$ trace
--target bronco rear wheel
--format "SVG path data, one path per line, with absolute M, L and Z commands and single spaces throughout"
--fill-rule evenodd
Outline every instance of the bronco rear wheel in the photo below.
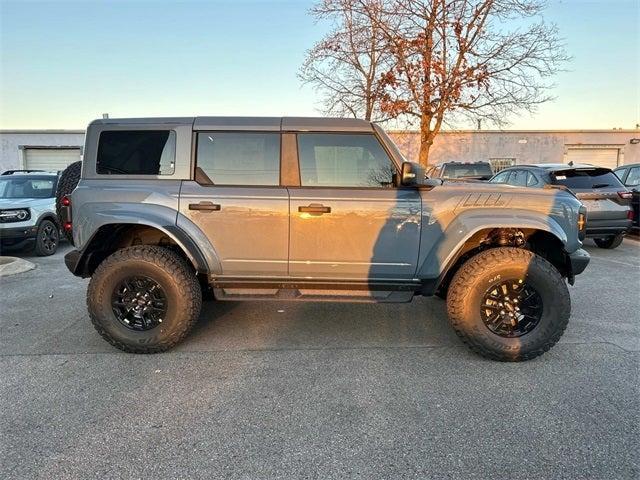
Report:
M 194 271 L 181 256 L 166 248 L 149 245 L 121 248 L 102 262 L 92 276 L 87 293 L 87 305 L 93 325 L 103 338 L 121 350 L 134 353 L 155 353 L 168 350 L 185 338 L 197 320 L 202 303 L 201 290 Z
M 543 258 L 527 250 L 516 248 L 505 247 L 487 250 L 469 259 L 458 271 L 453 278 L 447 295 L 447 305 L 450 321 L 456 332 L 473 351 L 487 358 L 503 361 L 521 361 L 535 358 L 551 348 L 564 333 L 570 314 L 570 297 L 567 285 L 555 267 Z

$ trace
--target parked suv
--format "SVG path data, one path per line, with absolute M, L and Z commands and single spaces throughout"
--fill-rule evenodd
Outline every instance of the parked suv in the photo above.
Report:
M 625 233 L 629 230 L 632 220 L 632 211 L 630 205 L 632 195 L 610 169 L 591 165 L 540 164 L 514 166 L 501 171 L 492 178 L 489 182 L 520 186 L 542 188 L 546 186 L 557 186 L 572 191 L 587 209 L 588 217 L 586 232 L 587 237 L 592 237 L 598 247 L 610 249 L 615 248 L 622 243 Z
M 7 249 L 32 247 L 38 255 L 45 256 L 54 254 L 57 250 L 59 242 L 59 228 L 55 210 L 55 195 L 58 178 L 58 174 L 49 172 L 33 170 L 11 170 L 3 172 L 0 176 L 0 254 L 4 254 Z
M 452 327 L 475 352 L 493 359 L 515 361 L 537 357 L 556 343 L 564 331 L 570 315 L 569 283 L 586 268 L 590 256 L 581 249 L 586 210 L 574 196 L 561 190 L 520 190 L 489 184 L 449 184 L 425 179 L 424 168 L 405 160 L 381 127 L 361 120 L 321 118 L 196 118 L 97 120 L 88 126 L 81 178 L 73 193 L 61 199 L 63 222 L 72 233 L 75 249 L 64 257 L 71 273 L 90 278 L 87 296 L 89 314 L 97 331 L 110 343 L 127 352 L 150 353 L 168 350 L 184 338 L 199 317 L 203 290 L 211 289 L 215 300 L 277 300 L 351 302 L 407 302 L 418 295 L 445 297 Z
M 493 175 L 493 171 L 489 162 L 480 161 L 474 162 L 468 162 L 452 161 L 435 165 L 428 168 L 426 173 L 429 178 L 441 178 L 447 180 L 472 180 L 485 181 L 490 179 Z

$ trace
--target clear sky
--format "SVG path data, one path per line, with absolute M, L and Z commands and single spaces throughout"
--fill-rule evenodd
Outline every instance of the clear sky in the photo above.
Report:
M 317 115 L 318 95 L 309 87 L 302 87 L 296 75 L 306 50 L 323 35 L 326 25 L 317 25 L 308 14 L 310 1 L 147 1 L 0 1 L 0 128 L 84 128 L 89 121 L 107 111 L 111 117 L 154 116 L 231 115 Z M 574 58 L 567 71 L 556 76 L 555 101 L 540 108 L 538 115 L 511 118 L 513 129 L 634 128 L 640 121 L 640 0 L 552 0 L 545 19 L 557 23 Z

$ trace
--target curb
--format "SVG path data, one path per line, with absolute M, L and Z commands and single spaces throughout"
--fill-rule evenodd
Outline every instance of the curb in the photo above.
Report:
M 16 257 L 0 256 L 0 277 L 8 276 L 17 274 L 32 270 L 36 268 L 35 264 L 26 260 Z

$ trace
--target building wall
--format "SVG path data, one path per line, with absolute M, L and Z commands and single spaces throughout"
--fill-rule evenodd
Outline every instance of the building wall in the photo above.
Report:
M 465 161 L 473 161 L 488 160 L 492 158 L 516 158 L 516 164 L 541 163 L 563 163 L 568 149 L 572 147 L 607 147 L 619 149 L 619 165 L 640 162 L 640 144 L 630 144 L 631 139 L 640 139 L 640 130 L 576 131 L 471 131 L 441 132 L 436 138 L 430 152 L 430 163 L 434 164 L 452 160 Z M 419 132 L 393 131 L 389 134 L 409 160 L 417 161 L 419 148 Z
M 38 131 L 2 130 L 0 133 L 0 172 L 11 169 L 18 169 L 23 168 L 23 157 L 24 149 L 30 147 L 64 147 L 83 148 L 84 144 L 84 131 L 80 130 L 75 131 L 67 130 L 44 130 Z
M 468 161 L 488 160 L 492 158 L 515 158 L 517 164 L 534 163 L 562 163 L 569 147 L 607 147 L 619 149 L 619 164 L 640 163 L 640 144 L 631 144 L 630 140 L 635 138 L 640 139 L 640 130 L 577 131 L 475 131 L 442 132 L 436 138 L 430 154 L 430 163 L 438 163 L 451 160 Z M 0 171 L 23 168 L 23 149 L 30 147 L 65 147 L 84 148 L 84 130 L 41 130 L 37 131 L 3 130 L 0 134 Z M 391 136 L 408 159 L 416 161 L 418 157 L 419 143 L 419 133 L 409 131 L 390 131 Z

